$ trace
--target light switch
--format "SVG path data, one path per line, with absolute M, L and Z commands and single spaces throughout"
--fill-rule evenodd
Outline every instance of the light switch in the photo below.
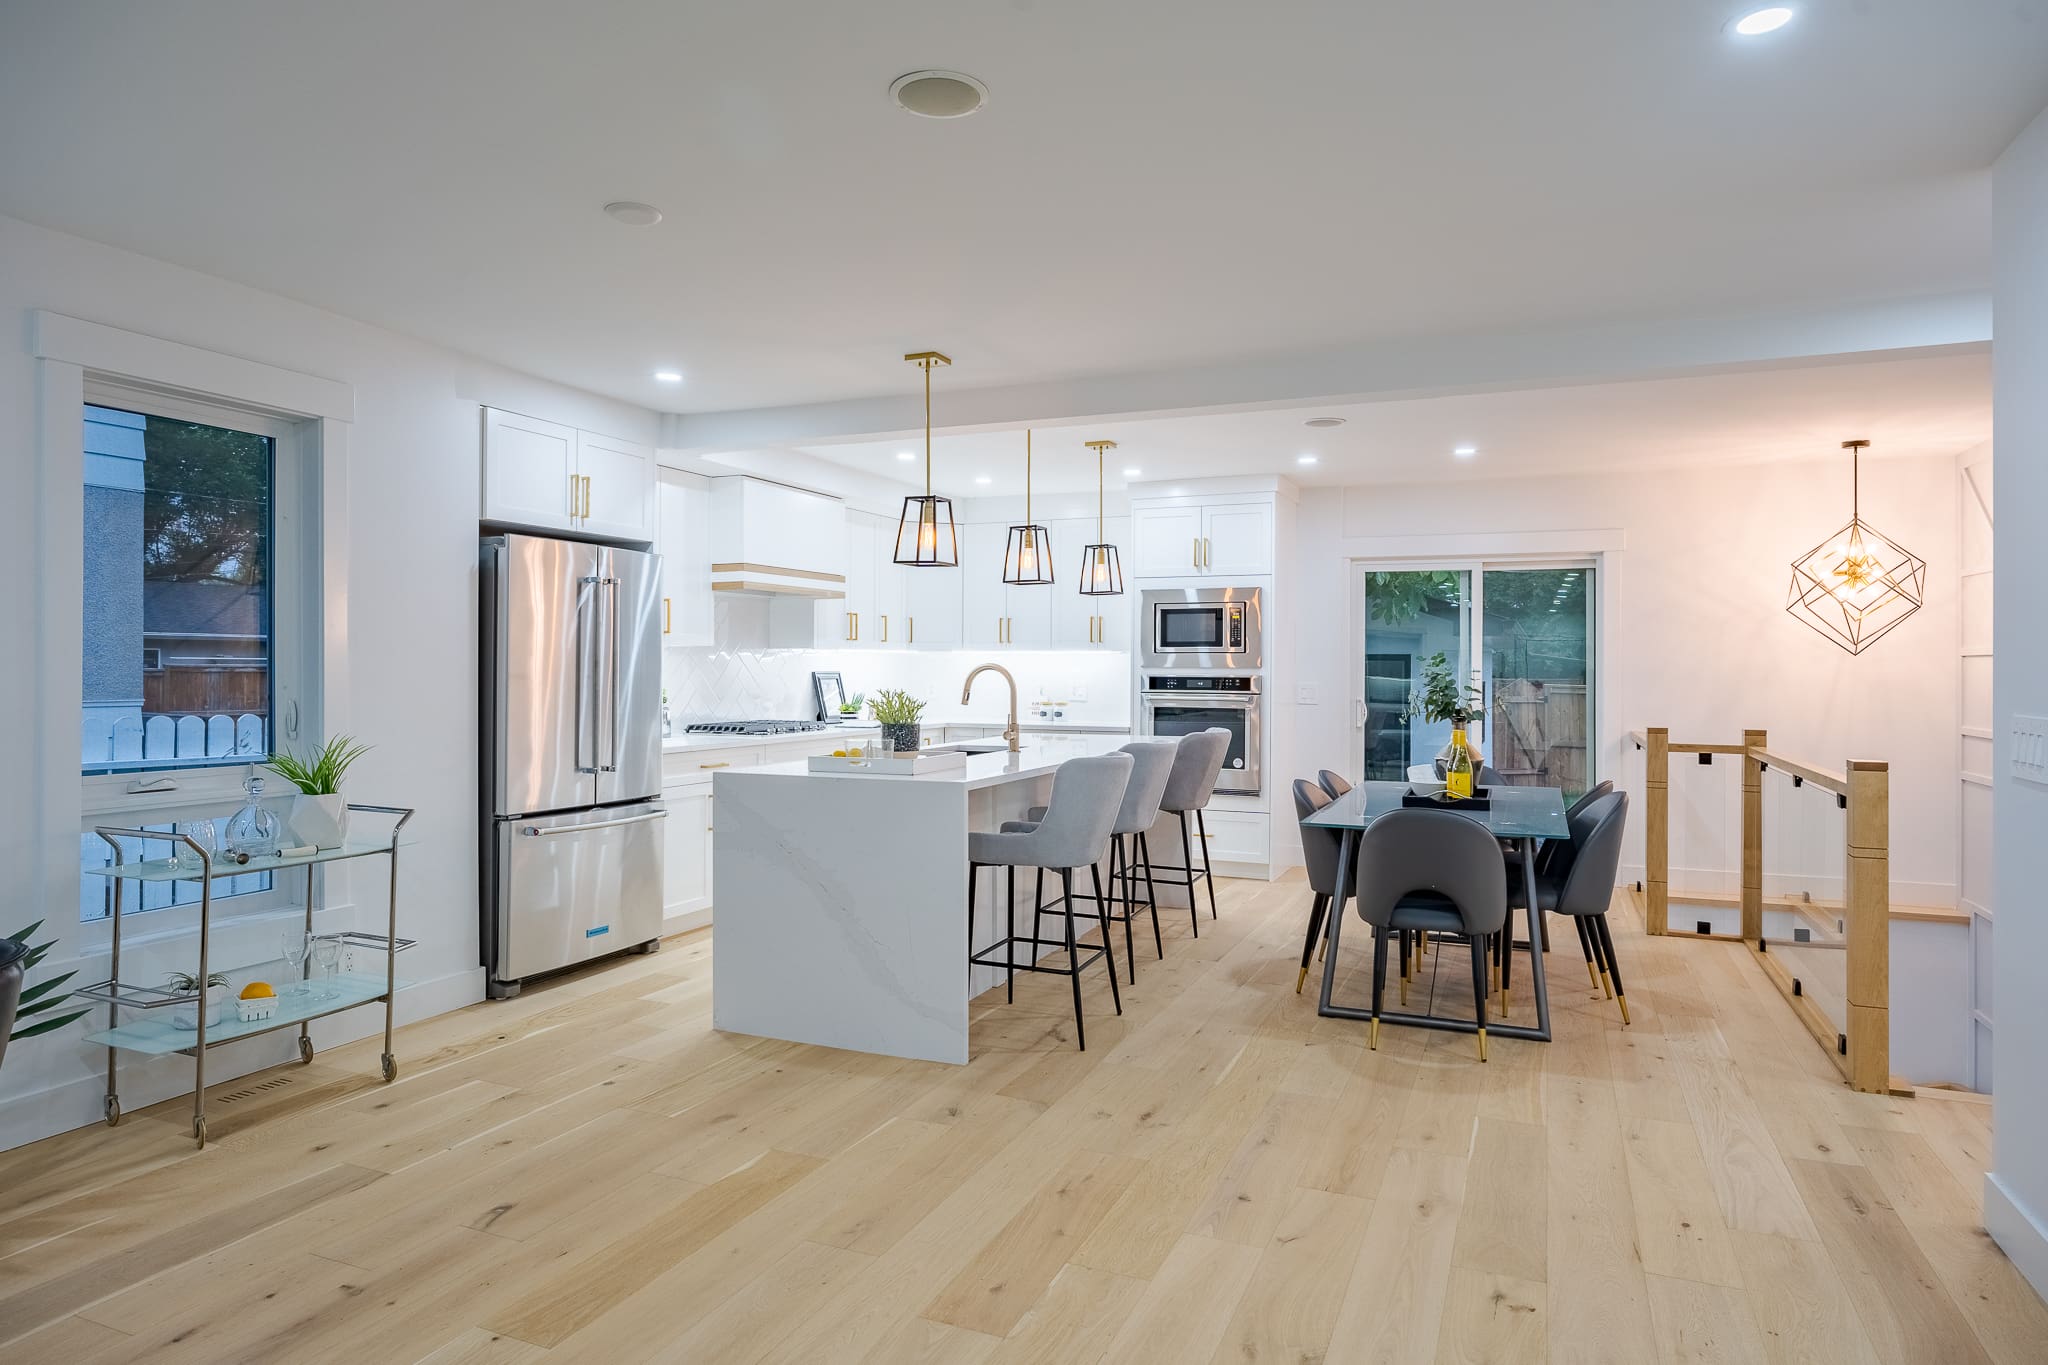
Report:
M 1299 683 L 1296 689 L 1296 699 L 1298 705 L 1319 705 L 1319 685 L 1312 683 Z
M 2013 718 L 2010 744 L 2012 775 L 2020 780 L 2048 785 L 2048 718 L 2015 714 Z

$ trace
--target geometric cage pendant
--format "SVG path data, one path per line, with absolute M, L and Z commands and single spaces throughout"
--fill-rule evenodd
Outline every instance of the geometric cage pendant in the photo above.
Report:
M 1927 562 L 1860 519 L 1859 509 L 1841 530 L 1793 562 L 1786 610 L 1855 656 L 1888 633 L 1924 605 Z M 1868 441 L 1843 442 L 1854 460 Z

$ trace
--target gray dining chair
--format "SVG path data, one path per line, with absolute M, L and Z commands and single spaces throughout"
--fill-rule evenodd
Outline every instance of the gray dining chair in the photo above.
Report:
M 1503 862 L 1496 839 L 1483 824 L 1451 812 L 1407 808 L 1391 811 L 1375 820 L 1358 841 L 1356 872 L 1358 916 L 1375 930 L 1370 1046 L 1376 1049 L 1383 1006 L 1389 937 L 1403 932 L 1460 936 L 1469 942 L 1479 1059 L 1487 1061 L 1487 943 L 1506 926 L 1507 902 Z
M 1343 796 L 1352 790 L 1353 785 L 1342 775 L 1332 770 L 1324 769 L 1319 771 L 1317 781 L 1321 788 L 1333 799 Z
M 1213 795 L 1230 743 L 1231 733 L 1221 728 L 1210 728 L 1179 737 L 1177 753 L 1160 804 L 1160 811 L 1178 816 L 1183 843 L 1184 879 L 1154 872 L 1159 883 L 1187 887 L 1195 936 L 1200 936 L 1195 904 L 1195 887 L 1198 881 L 1207 883 L 1213 919 L 1218 915 L 1203 811 Z M 1195 816 L 1195 828 L 1204 855 L 1200 869 L 1194 865 L 1188 815 Z
M 1572 917 L 1589 965 L 1589 972 L 1617 1003 L 1625 1026 L 1630 1020 L 1607 917 L 1615 888 L 1623 842 L 1628 803 L 1627 792 L 1610 791 L 1591 800 L 1576 803 L 1569 818 L 1568 854 L 1553 860 L 1551 873 L 1536 876 L 1538 909 Z M 1508 888 L 1510 902 L 1519 909 L 1527 903 L 1520 883 Z
M 1334 829 L 1311 826 L 1305 823 L 1313 815 L 1332 803 L 1333 797 L 1323 786 L 1304 779 L 1295 779 L 1292 788 L 1303 849 L 1305 869 L 1313 898 L 1295 993 L 1301 993 L 1335 888 L 1341 852 L 1341 833 Z
M 1121 746 L 1119 752 L 1132 755 L 1133 770 L 1111 833 L 1109 874 L 1111 897 L 1107 911 L 1109 919 L 1123 922 L 1126 937 L 1127 971 L 1133 985 L 1136 979 L 1132 924 L 1137 909 L 1136 888 L 1141 866 L 1146 889 L 1145 906 L 1150 912 L 1157 956 L 1163 960 L 1163 948 L 1148 850 L 1144 849 L 1143 838 L 1160 816 L 1160 804 L 1178 748 L 1174 740 L 1140 740 Z M 1002 832 L 1027 832 L 1044 819 L 1046 807 L 1034 807 L 1025 820 L 1004 822 Z M 1039 887 L 1033 898 L 1036 913 L 1045 911 L 1041 870 Z
M 970 964 L 1004 967 L 1007 999 L 1014 999 L 1014 973 L 1020 970 L 1070 976 L 1078 1045 L 1085 1052 L 1080 973 L 1099 959 L 1106 961 L 1116 1013 L 1122 1013 L 1099 864 L 1103 858 L 1135 765 L 1131 754 L 1120 752 L 1069 760 L 1057 769 L 1044 817 L 1028 829 L 969 833 L 968 923 L 972 934 L 976 885 L 981 867 L 1007 869 L 1005 937 L 977 953 L 970 944 Z M 1035 919 L 1031 936 L 1019 938 L 1015 921 L 1015 871 L 1019 867 L 1058 871 L 1061 880 L 1064 941 L 1042 938 Z M 1102 932 L 1102 946 L 1084 959 L 1078 947 L 1074 921 L 1073 872 L 1087 866 L 1095 882 L 1097 916 Z M 1066 966 L 1045 966 L 1037 958 L 1039 948 L 1066 948 Z M 1019 943 L 1030 944 L 1030 956 L 1020 963 L 1015 952 Z

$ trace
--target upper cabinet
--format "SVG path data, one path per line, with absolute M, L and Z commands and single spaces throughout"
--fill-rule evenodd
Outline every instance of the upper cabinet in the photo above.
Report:
M 706 646 L 714 645 L 711 579 L 711 494 L 707 481 L 677 471 L 665 469 L 658 471 L 656 548 L 663 558 L 663 585 L 662 642 L 665 647 Z
M 837 498 L 747 476 L 713 478 L 713 582 L 718 591 L 781 593 L 798 597 L 839 598 L 848 590 L 847 516 L 843 505 Z
M 1192 502 L 1136 506 L 1133 512 L 1131 576 L 1137 578 L 1222 577 L 1234 578 L 1268 576 L 1274 572 L 1274 505 L 1271 498 L 1201 504 Z
M 653 539 L 656 522 L 653 448 L 497 409 L 484 408 L 482 518 L 492 522 L 642 541 Z

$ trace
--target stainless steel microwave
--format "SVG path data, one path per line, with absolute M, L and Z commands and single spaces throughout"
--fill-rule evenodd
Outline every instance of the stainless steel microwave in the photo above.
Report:
M 1262 667 L 1261 589 L 1254 588 L 1147 589 L 1143 595 L 1143 666 L 1148 668 L 1189 669 L 1256 670 Z

